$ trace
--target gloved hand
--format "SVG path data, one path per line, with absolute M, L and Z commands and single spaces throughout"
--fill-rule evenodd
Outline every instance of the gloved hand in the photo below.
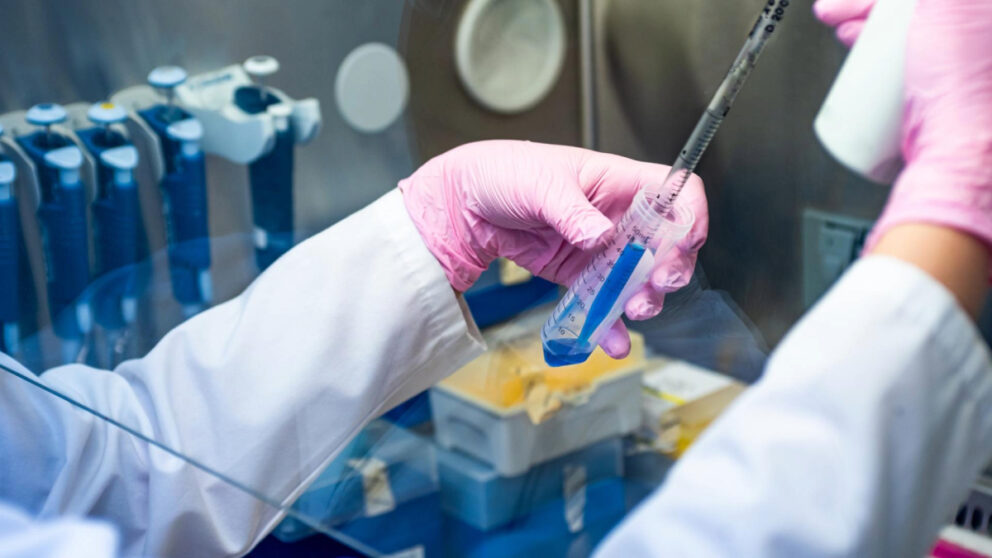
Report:
M 399 185 L 408 211 L 432 254 L 438 259 L 453 287 L 460 292 L 469 288 L 496 257 L 506 257 L 538 276 L 568 286 L 608 239 L 615 225 L 641 187 L 664 180 L 669 167 L 571 147 L 507 140 L 493 140 L 463 145 L 432 159 Z M 677 201 L 693 209 L 696 224 L 683 241 L 657 262 L 650 280 L 625 306 L 627 317 L 645 320 L 660 313 L 665 294 L 686 285 L 692 276 L 698 251 L 705 241 L 708 229 L 707 205 L 701 179 L 693 175 Z M 618 321 L 600 344 L 615 359 L 628 354 L 631 342 L 622 321 Z
M 992 249 L 992 90 L 992 3 L 980 0 L 958 0 L 952 1 L 918 0 L 907 42 L 902 151 L 906 166 L 896 182 L 886 208 L 866 242 L 865 251 L 869 251 L 890 228 L 903 223 L 927 223 L 952 227 L 977 237 Z M 856 39 L 876 0 L 817 0 L 813 10 L 824 23 L 837 26 L 837 37 L 850 46 Z
M 902 151 L 906 166 L 896 181 L 886 207 L 866 243 L 866 252 L 892 227 L 907 223 L 925 223 L 955 228 L 977 238 L 992 249 L 992 3 L 987 0 L 919 0 L 911 24 L 907 41 L 905 80 L 905 103 L 902 132 Z
M 817 0 L 813 6 L 814 14 L 824 23 L 829 26 L 834 27 L 837 38 L 844 44 L 849 47 L 853 45 L 859 35 L 876 0 Z

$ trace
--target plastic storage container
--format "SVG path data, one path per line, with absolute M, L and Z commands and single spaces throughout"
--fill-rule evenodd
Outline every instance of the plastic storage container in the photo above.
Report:
M 435 449 L 431 441 L 382 420 L 376 420 L 363 430 L 349 445 L 320 475 L 292 506 L 293 510 L 320 525 L 334 527 L 359 518 L 385 518 L 405 503 L 438 493 L 439 487 Z M 283 542 L 291 542 L 312 534 L 314 530 L 296 518 L 287 517 L 272 533 Z
M 539 334 L 534 333 L 498 342 L 495 348 L 431 389 L 430 396 L 436 439 L 440 446 L 461 451 L 493 466 L 499 475 L 508 477 L 522 474 L 532 466 L 578 450 L 599 441 L 633 432 L 641 424 L 640 381 L 644 360 L 643 338 L 634 333 L 631 356 L 621 360 L 612 360 L 598 349 L 584 364 L 549 369 L 544 363 Z
M 502 478 L 492 466 L 455 451 L 438 449 L 438 465 L 441 488 L 441 500 L 444 512 L 480 530 L 489 530 L 502 526 L 550 501 L 558 499 L 562 504 L 562 513 L 566 513 L 569 504 L 584 503 L 586 486 L 599 481 L 623 476 L 623 444 L 621 438 L 611 438 L 573 453 L 536 466 L 522 475 Z
M 623 518 L 627 510 L 625 499 L 625 484 L 621 479 L 613 478 L 587 485 L 585 493 L 585 505 L 576 514 L 568 515 L 562 512 L 563 506 L 560 498 L 537 507 L 534 511 L 507 527 L 490 531 L 481 531 L 463 522 L 450 518 L 445 522 L 444 535 L 444 555 L 471 558 L 504 558 L 512 556 L 541 557 L 590 556 L 598 544 Z
M 431 390 L 431 402 L 434 419 L 436 440 L 443 447 L 462 451 L 488 463 L 502 476 L 514 476 L 522 474 L 535 464 L 541 463 L 604 439 L 629 433 L 637 429 L 641 422 L 640 399 L 640 369 L 633 369 L 614 374 L 598 382 L 596 388 L 583 403 L 575 406 L 567 405 L 549 419 L 539 424 L 533 424 L 524 409 L 503 410 L 468 399 L 440 388 Z

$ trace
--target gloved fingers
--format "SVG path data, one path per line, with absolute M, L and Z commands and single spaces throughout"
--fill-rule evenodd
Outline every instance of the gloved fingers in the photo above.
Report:
M 551 260 L 546 263 L 537 274 L 541 277 L 546 279 L 568 287 L 572 285 L 577 279 L 579 275 L 588 265 L 592 260 L 594 253 L 569 253 L 569 251 L 561 250 L 553 256 Z
M 606 354 L 615 359 L 625 358 L 629 354 L 631 347 L 630 337 L 626 327 L 622 320 L 617 320 L 604 336 L 600 344 Z
M 677 290 L 687 285 L 693 274 L 698 251 L 694 250 L 686 251 L 677 247 L 656 263 L 646 284 L 628 300 L 625 306 L 625 314 L 630 318 L 636 320 L 643 320 L 651 318 L 660 313 L 663 307 L 666 294 Z
M 685 250 L 677 247 L 656 262 L 648 284 L 653 290 L 663 294 L 673 292 L 687 285 L 692 277 L 695 267 L 698 251 Z
M 580 186 L 597 209 L 611 219 L 616 222 L 630 205 L 637 192 L 646 186 L 663 182 L 671 167 L 665 165 L 635 161 L 621 156 L 602 153 L 590 153 L 583 163 L 579 178 Z
M 827 25 L 835 27 L 847 21 L 854 20 L 862 20 L 866 19 L 875 3 L 875 0 L 817 0 L 813 6 L 813 11 L 816 17 L 822 22 Z
M 839 41 L 847 47 L 851 47 L 857 39 L 863 29 L 865 23 L 865 19 L 857 19 L 844 22 L 837 26 L 835 33 Z
M 655 263 L 647 282 L 641 290 L 630 299 L 625 307 L 628 317 L 639 320 L 650 318 L 658 314 L 662 308 L 665 294 L 680 289 L 689 283 L 694 272 L 698 253 L 704 244 L 708 234 L 708 210 L 702 181 L 694 175 L 687 184 L 678 202 L 692 210 L 694 217 L 693 225 L 684 237 L 665 253 L 657 253 Z
M 539 212 L 543 220 L 570 244 L 582 250 L 590 250 L 600 247 L 614 227 L 614 223 L 593 205 L 582 190 L 571 184 L 565 184 L 553 191 L 553 197 L 548 198 Z
M 560 249 L 564 242 L 550 234 L 537 234 L 536 232 L 505 229 L 500 233 L 495 251 L 498 256 L 507 258 L 536 275 L 540 275 L 546 267 L 552 264 L 561 265 L 557 260 L 563 256 L 564 251 Z
M 664 305 L 665 293 L 661 292 L 653 287 L 650 282 L 641 287 L 626 303 L 624 307 L 624 312 L 628 318 L 635 320 L 645 320 L 654 317 L 660 313 Z
M 697 175 L 693 175 L 686 184 L 676 202 L 693 213 L 693 224 L 683 238 L 681 239 L 665 253 L 657 254 L 652 275 L 652 283 L 663 292 L 670 292 L 688 283 L 695 265 L 696 256 L 708 237 L 709 214 L 708 205 L 702 180 Z M 666 239 L 659 237 L 655 237 L 655 250 L 663 249 Z

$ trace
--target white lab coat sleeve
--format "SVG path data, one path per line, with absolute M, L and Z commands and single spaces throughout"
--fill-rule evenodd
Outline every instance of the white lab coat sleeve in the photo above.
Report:
M 39 378 L 46 385 L 112 417 L 281 504 L 292 501 L 359 429 L 373 418 L 438 381 L 485 349 L 474 323 L 408 217 L 399 191 L 393 191 L 359 212 L 291 250 L 259 277 L 242 295 L 190 319 L 166 335 L 145 358 L 126 362 L 112 372 L 73 365 L 52 369 Z M 243 554 L 280 519 L 279 511 L 242 491 L 67 404 L 9 374 L 0 374 L 0 496 L 41 515 L 84 514 L 108 519 L 120 528 L 124 554 L 149 556 L 218 556 Z
M 117 554 L 118 535 L 112 526 L 104 522 L 71 518 L 63 518 L 46 521 L 38 521 L 22 511 L 0 503 L 0 558 L 77 558 L 84 555 L 88 558 L 115 558 Z
M 677 463 L 662 488 L 648 499 L 600 546 L 599 556 L 622 557 L 653 556 L 731 557 L 924 556 L 988 459 L 992 443 L 992 370 L 988 350 L 968 317 L 940 284 L 910 264 L 883 257 L 869 257 L 857 263 L 815 308 L 795 326 L 772 355 L 764 377 L 736 401 Z

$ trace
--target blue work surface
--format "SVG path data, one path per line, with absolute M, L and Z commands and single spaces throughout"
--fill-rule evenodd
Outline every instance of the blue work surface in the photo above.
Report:
M 580 487 L 609 478 L 620 478 L 623 473 L 623 442 L 619 437 L 599 442 L 581 450 L 535 466 L 524 474 L 512 477 L 502 477 L 489 465 L 453 450 L 438 449 L 438 461 L 442 506 L 447 515 L 482 531 L 489 531 L 507 524 L 518 518 L 526 518 L 552 501 L 562 517 L 569 495 L 564 492 L 570 476 L 578 482 L 573 499 L 588 498 L 588 494 L 583 495 Z
M 586 486 L 586 500 L 580 524 L 570 529 L 560 501 L 553 501 L 539 507 L 529 514 L 500 529 L 492 531 L 482 531 L 449 517 L 445 517 L 443 548 L 443 557 L 500 558 L 515 556 L 539 556 L 548 557 L 589 555 L 595 547 L 626 514 L 625 487 L 622 479 L 611 479 Z
M 324 536 L 312 536 L 293 543 L 285 543 L 270 535 L 246 556 L 250 558 L 358 558 L 366 556 L 331 538 Z
M 570 529 L 562 500 L 556 499 L 535 507 L 530 513 L 496 529 L 480 530 L 443 512 L 438 494 L 429 495 L 399 506 L 392 512 L 378 517 L 364 518 L 334 527 L 336 531 L 374 550 L 377 557 L 408 551 L 410 557 L 438 558 L 499 558 L 519 556 L 538 556 L 543 558 L 588 556 L 624 516 L 663 481 L 671 462 L 665 457 L 650 452 L 625 456 L 625 476 L 593 482 L 586 487 L 586 497 L 581 524 L 577 530 Z M 269 557 L 306 558 L 313 556 L 364 556 L 325 535 L 316 534 L 290 544 L 279 542 L 270 537 L 248 556 L 255 558 Z

